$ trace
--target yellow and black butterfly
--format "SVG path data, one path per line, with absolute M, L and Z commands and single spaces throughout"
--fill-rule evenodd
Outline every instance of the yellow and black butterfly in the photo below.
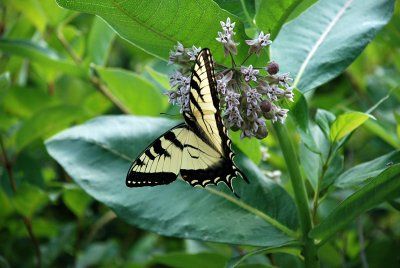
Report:
M 233 193 L 232 180 L 239 174 L 248 183 L 247 177 L 233 164 L 234 154 L 231 149 L 231 143 L 219 113 L 219 101 L 212 57 L 209 49 L 202 49 L 198 55 L 191 76 L 189 98 L 190 96 L 190 112 L 183 112 L 185 122 L 174 127 L 155 140 L 152 144 L 148 146 L 140 156 L 134 161 L 129 170 L 126 179 L 126 186 L 131 187 L 153 186 L 172 183 L 176 179 L 179 173 L 183 179 L 191 185 L 204 187 L 209 184 L 217 184 L 223 181 Z

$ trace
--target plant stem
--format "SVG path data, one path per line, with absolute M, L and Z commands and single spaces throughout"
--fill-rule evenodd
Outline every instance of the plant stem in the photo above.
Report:
M 82 59 L 80 57 L 75 51 L 69 44 L 64 35 L 62 31 L 62 29 L 64 26 L 64 24 L 61 24 L 56 30 L 56 35 L 58 39 L 64 48 L 78 66 L 79 65 L 82 63 Z
M 302 241 L 304 245 L 304 249 L 303 253 L 305 262 L 305 267 L 319 267 L 319 263 L 316 246 L 314 242 L 308 235 L 312 228 L 311 215 L 309 209 L 308 200 L 305 185 L 300 170 L 297 159 L 298 159 L 291 139 L 285 126 L 281 124 L 275 123 L 273 125 L 275 130 L 286 162 L 290 177 L 291 183 L 293 188 L 299 216 L 302 236 Z
M 42 267 L 41 255 L 39 242 L 33 232 L 31 219 L 25 216 L 22 216 L 24 224 L 34 245 L 35 254 L 36 254 L 37 263 L 36 267 Z M 13 173 L 13 164 L 8 157 L 3 141 L 2 136 L 0 136 L 0 144 L 4 160 L 5 165 L 13 192 L 16 193 L 16 184 L 15 179 Z
M 322 182 L 331 160 L 331 156 L 333 155 L 332 144 L 329 149 L 328 155 L 326 160 L 324 164 L 323 165 L 321 173 L 319 177 L 318 178 L 317 185 L 314 193 L 312 209 L 312 218 L 314 225 L 316 222 L 316 215 L 319 204 L 319 195 Z
M 240 65 L 241 66 L 247 61 L 252 54 L 248 54 L 246 58 L 244 59 Z M 262 69 L 260 68 L 253 68 L 256 69 Z

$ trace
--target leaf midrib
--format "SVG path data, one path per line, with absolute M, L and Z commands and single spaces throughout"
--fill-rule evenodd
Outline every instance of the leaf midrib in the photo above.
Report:
M 333 19 L 328 25 L 317 41 L 307 55 L 306 59 L 304 61 L 300 67 L 294 82 L 293 87 L 297 88 L 297 84 L 298 84 L 307 66 L 311 59 L 315 54 L 318 49 L 336 24 L 343 15 L 353 1 L 354 0 L 347 0 L 344 4 L 340 9 Z

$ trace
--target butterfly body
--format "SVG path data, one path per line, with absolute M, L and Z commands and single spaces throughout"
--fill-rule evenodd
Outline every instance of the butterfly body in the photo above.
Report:
M 192 73 L 190 84 L 189 100 L 190 112 L 183 112 L 185 122 L 174 127 L 155 140 L 132 164 L 127 175 L 126 184 L 129 187 L 153 186 L 172 183 L 179 175 L 191 185 L 204 187 L 209 184 L 217 184 L 223 181 L 233 192 L 232 179 L 239 174 L 248 183 L 247 177 L 233 163 L 234 154 L 230 148 L 231 144 L 219 113 L 219 101 L 211 52 L 207 49 L 203 49 L 197 57 Z

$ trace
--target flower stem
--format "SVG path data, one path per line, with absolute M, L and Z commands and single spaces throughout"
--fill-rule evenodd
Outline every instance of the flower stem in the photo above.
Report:
M 300 170 L 297 159 L 298 159 L 291 139 L 285 126 L 281 124 L 275 123 L 273 125 L 277 135 L 287 166 L 289 173 L 292 186 L 294 191 L 294 195 L 297 206 L 300 222 L 302 237 L 302 241 L 304 246 L 303 255 L 304 255 L 305 267 L 319 267 L 319 263 L 316 246 L 314 242 L 308 235 L 312 228 L 311 214 L 310 213 L 305 185 Z
M 241 66 L 247 61 L 252 54 L 250 54 L 252 53 L 248 54 L 246 58 L 244 59 L 240 65 Z M 260 68 L 253 68 L 256 69 L 262 69 Z
M 103 83 L 101 79 L 96 73 L 95 69 L 93 67 L 93 74 L 90 75 L 90 80 L 95 87 L 107 98 L 122 112 L 125 114 L 131 114 L 130 110 L 117 98 L 111 93 L 107 86 Z

